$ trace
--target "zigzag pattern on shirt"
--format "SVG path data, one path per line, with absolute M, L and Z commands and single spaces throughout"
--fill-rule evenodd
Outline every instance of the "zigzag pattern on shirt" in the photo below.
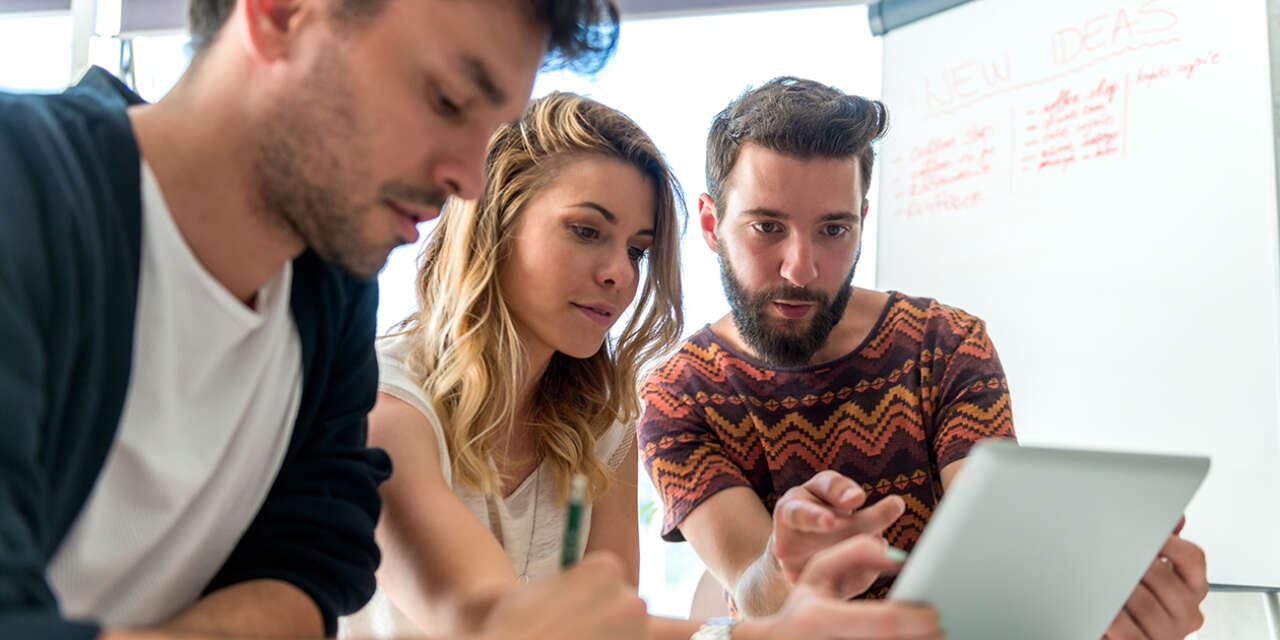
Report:
M 669 359 L 651 373 L 648 381 L 651 388 L 685 389 L 720 386 L 731 380 L 744 386 L 742 394 L 720 394 L 719 402 L 781 402 L 787 398 L 778 396 L 781 389 L 807 383 L 811 386 L 820 386 L 833 377 L 862 374 L 843 389 L 829 392 L 826 398 L 812 396 L 809 402 L 828 401 L 850 393 L 884 388 L 923 366 L 961 356 L 982 360 L 994 358 L 995 352 L 981 322 L 973 317 L 935 302 L 923 309 L 905 297 L 894 302 L 880 331 L 869 337 L 859 349 L 844 357 L 808 370 L 796 371 L 777 371 L 737 354 L 718 342 L 702 344 L 691 340 L 685 343 L 677 356 Z M 900 350 L 911 344 L 925 346 L 909 357 L 893 357 L 896 366 L 868 377 L 865 362 L 884 359 L 894 347 Z M 949 344 L 922 344 L 927 329 L 931 335 L 944 335 L 951 338 Z M 794 403 L 802 398 L 791 397 Z
M 782 494 L 824 469 L 837 469 L 861 484 L 871 502 L 899 494 L 906 500 L 907 512 L 885 532 L 891 544 L 910 551 L 938 504 L 941 466 L 963 458 L 974 442 L 988 437 L 1013 437 L 1012 417 L 1006 380 L 983 323 L 973 316 L 930 300 L 893 294 L 881 319 L 860 347 L 831 362 L 801 369 L 779 370 L 734 351 L 706 328 L 687 341 L 679 352 L 651 373 L 641 393 L 647 406 L 638 432 L 641 454 L 665 506 L 664 535 L 673 537 L 681 520 L 711 494 L 732 486 L 751 487 L 770 511 Z M 887 592 L 887 584 L 876 584 L 868 597 Z

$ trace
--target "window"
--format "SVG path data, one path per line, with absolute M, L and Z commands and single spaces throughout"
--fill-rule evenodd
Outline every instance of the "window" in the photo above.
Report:
M 5 60 L 0 66 L 0 90 L 31 92 L 58 92 L 67 86 L 70 77 L 71 59 L 72 22 L 70 14 L 64 13 L 0 14 L 0 59 Z

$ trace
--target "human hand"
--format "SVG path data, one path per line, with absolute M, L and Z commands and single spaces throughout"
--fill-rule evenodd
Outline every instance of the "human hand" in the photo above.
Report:
M 859 534 L 879 535 L 905 512 L 905 502 L 899 496 L 890 496 L 869 507 L 863 508 L 867 498 L 865 491 L 851 479 L 835 471 L 827 470 L 819 473 L 803 484 L 792 488 L 783 495 L 774 508 L 768 550 L 777 560 L 788 583 L 796 584 L 811 557 L 818 552 Z
M 869 585 L 881 571 L 896 570 L 901 563 L 888 557 L 883 539 L 868 535 L 860 535 L 813 554 L 779 613 L 766 618 L 744 621 L 734 633 L 735 640 L 843 639 L 872 640 L 938 640 L 944 637 L 936 611 L 927 606 L 899 602 L 871 601 L 849 602 L 845 594 L 858 588 L 864 580 Z M 869 574 L 870 578 L 852 579 L 860 570 Z
M 1204 551 L 1193 543 L 1178 536 L 1185 522 L 1185 516 L 1170 536 L 1122 609 L 1106 631 L 1105 640 L 1181 640 L 1202 626 L 1204 619 L 1199 606 L 1208 594 L 1207 566 Z
M 497 602 L 482 631 L 484 636 L 503 640 L 557 638 L 572 640 L 639 640 L 646 637 L 648 620 L 644 603 L 624 578 L 622 562 L 611 554 L 598 552 L 587 555 L 571 569 L 553 578 L 514 588 Z

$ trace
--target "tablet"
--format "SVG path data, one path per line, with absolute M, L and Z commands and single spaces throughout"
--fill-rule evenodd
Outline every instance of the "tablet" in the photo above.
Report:
M 913 550 L 889 594 L 890 599 L 926 602 L 936 607 L 949 640 L 979 640 L 1025 638 L 1041 640 L 1091 640 L 1101 638 L 1172 531 L 1210 467 L 1208 458 L 1025 447 L 1009 441 L 987 441 L 976 444 Z

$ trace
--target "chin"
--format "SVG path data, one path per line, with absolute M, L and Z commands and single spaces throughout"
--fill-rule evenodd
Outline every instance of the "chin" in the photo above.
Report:
M 581 344 L 575 345 L 566 345 L 566 348 L 558 349 L 559 352 L 569 357 L 582 360 L 591 358 L 599 352 L 603 346 L 603 339 L 591 345 L 585 345 Z
M 812 319 L 808 318 L 794 319 L 781 318 L 767 324 L 770 329 L 778 333 L 789 335 L 800 335 L 808 331 L 812 323 Z
M 357 279 L 366 282 L 375 281 L 379 273 L 385 265 L 387 257 L 385 254 L 381 256 L 370 256 L 360 260 L 346 261 L 338 265 L 347 273 Z

